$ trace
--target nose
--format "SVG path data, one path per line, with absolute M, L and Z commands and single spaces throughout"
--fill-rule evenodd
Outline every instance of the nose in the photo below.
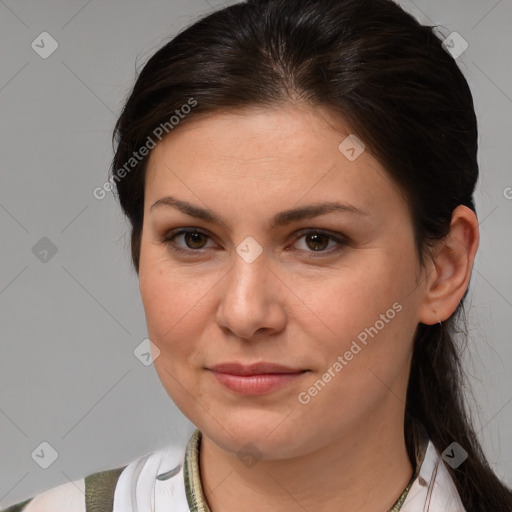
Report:
M 220 289 L 221 297 L 217 313 L 217 323 L 221 329 L 241 339 L 249 341 L 254 339 L 258 334 L 268 336 L 282 330 L 286 323 L 285 298 L 283 288 L 286 288 L 277 277 L 275 272 L 268 265 L 264 250 L 254 261 L 248 262 L 237 254 L 233 267 L 227 274 Z

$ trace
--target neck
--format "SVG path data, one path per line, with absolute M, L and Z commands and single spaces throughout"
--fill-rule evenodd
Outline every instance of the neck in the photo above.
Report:
M 248 469 L 232 454 L 221 449 L 203 434 L 200 456 L 201 479 L 205 496 L 212 512 L 224 512 L 239 511 L 242 503 L 244 512 L 285 512 L 299 510 L 321 512 L 325 511 L 378 512 L 391 508 L 401 494 L 411 478 L 413 469 L 407 453 L 403 431 L 403 414 L 389 415 L 389 407 L 381 407 L 381 414 L 373 412 L 372 417 L 336 438 L 333 442 L 314 452 L 287 460 L 262 460 Z

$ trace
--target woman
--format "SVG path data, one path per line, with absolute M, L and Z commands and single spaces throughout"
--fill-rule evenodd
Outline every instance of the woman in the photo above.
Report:
M 150 453 L 127 465 L 54 488 L 9 509 L 29 512 L 209 510 L 328 511 L 512 511 L 512 494 L 490 469 L 468 417 L 462 391 L 462 371 L 453 332 L 467 291 L 479 238 L 473 197 L 477 176 L 477 126 L 470 90 L 457 65 L 430 27 L 422 26 L 391 0 L 249 0 L 214 13 L 192 25 L 159 50 L 144 67 L 117 123 L 112 177 L 123 209 L 131 222 L 132 259 L 138 274 L 155 368 L 168 394 L 197 428 L 187 445 Z

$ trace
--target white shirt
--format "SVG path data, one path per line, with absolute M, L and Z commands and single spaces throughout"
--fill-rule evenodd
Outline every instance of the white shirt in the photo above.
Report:
M 190 512 L 186 497 L 184 469 L 186 446 L 170 446 L 139 458 L 129 464 L 120 475 L 114 494 L 113 512 Z M 413 483 L 399 512 L 466 512 L 451 478 L 443 461 L 430 440 L 418 476 Z M 85 480 L 83 478 L 53 488 L 34 497 L 23 510 L 23 512 L 86 512 L 85 501 Z

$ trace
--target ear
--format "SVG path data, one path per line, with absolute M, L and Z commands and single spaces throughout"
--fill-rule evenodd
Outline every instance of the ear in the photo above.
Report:
M 478 222 L 474 211 L 460 204 L 453 212 L 449 233 L 435 245 L 432 254 L 432 260 L 426 284 L 424 300 L 420 307 L 419 321 L 429 326 L 449 318 L 456 309 L 468 287 L 475 257 L 479 242 L 479 235 Z

